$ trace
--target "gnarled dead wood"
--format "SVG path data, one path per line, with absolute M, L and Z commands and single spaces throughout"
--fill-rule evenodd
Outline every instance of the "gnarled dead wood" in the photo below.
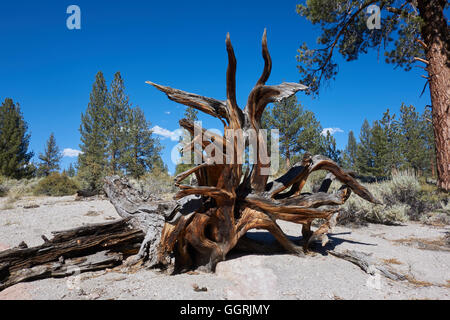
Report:
M 43 245 L 30 248 L 24 246 L 0 252 L 0 291 L 19 282 L 41 279 L 51 277 L 59 277 L 71 275 L 75 270 L 81 272 L 98 270 L 113 267 L 119 264 L 128 256 L 137 254 L 145 235 L 142 230 L 133 228 L 129 223 L 129 219 L 122 220 L 100 224 L 94 224 L 59 232 L 54 232 L 54 237 L 50 240 L 46 239 Z
M 368 190 L 356 181 L 352 174 L 343 170 L 333 161 L 325 157 L 306 154 L 301 162 L 294 165 L 285 175 L 268 183 L 270 162 L 264 162 L 258 153 L 256 161 L 250 170 L 243 174 L 242 164 L 236 161 L 243 152 L 239 147 L 238 138 L 227 134 L 232 130 L 243 132 L 243 136 L 249 137 L 256 134 L 256 144 L 259 148 L 266 149 L 265 139 L 261 132 L 261 116 L 267 105 L 289 97 L 299 91 L 308 89 L 303 85 L 296 83 L 283 83 L 279 85 L 266 85 L 272 68 L 272 63 L 267 44 L 267 34 L 265 30 L 262 41 L 262 54 L 264 61 L 264 69 L 255 86 L 250 93 L 245 108 L 239 109 L 236 99 L 236 75 L 237 61 L 228 33 L 226 39 L 226 48 L 228 56 L 228 66 L 226 74 L 226 102 L 219 101 L 149 82 L 153 86 L 167 94 L 170 99 L 195 108 L 219 119 L 224 123 L 225 138 L 196 127 L 194 123 L 184 120 L 179 123 L 194 136 L 194 140 L 188 147 L 188 152 L 193 151 L 200 155 L 207 152 L 214 145 L 214 153 L 221 162 L 212 162 L 212 155 L 202 156 L 203 162 L 176 177 L 176 186 L 181 189 L 174 197 L 179 200 L 195 195 L 200 203 L 199 208 L 186 215 L 178 214 L 181 218 L 174 223 L 166 222 L 159 248 L 161 257 L 173 254 L 179 271 L 200 266 L 213 271 L 217 262 L 225 259 L 226 255 L 250 229 L 263 229 L 271 232 L 283 248 L 291 253 L 302 254 L 303 250 L 291 242 L 276 223 L 279 219 L 293 222 L 303 225 L 304 247 L 305 252 L 313 239 L 322 238 L 323 243 L 327 242 L 326 234 L 334 223 L 339 206 L 347 200 L 352 191 L 357 195 L 373 203 L 379 203 Z M 303 195 L 301 192 L 310 174 L 317 170 L 326 170 L 330 172 L 317 193 Z M 196 174 L 198 186 L 180 185 L 190 174 Z M 334 178 L 343 183 L 342 187 L 334 193 L 327 193 Z M 315 231 L 311 230 L 311 222 L 316 219 L 324 219 L 324 223 Z M 232 147 L 233 155 L 227 154 L 228 147 Z M 195 132 L 202 133 L 202 137 L 195 136 Z
M 321 239 L 323 245 L 328 241 L 327 234 L 334 225 L 339 208 L 348 198 L 352 192 L 372 203 L 380 203 L 354 178 L 354 174 L 341 169 L 336 163 L 325 157 L 306 153 L 301 162 L 297 163 L 278 179 L 268 183 L 270 163 L 257 152 L 256 162 L 244 172 L 240 159 L 250 142 L 244 141 L 244 150 L 239 138 L 255 136 L 257 147 L 267 154 L 265 138 L 261 130 L 261 117 L 267 105 L 289 97 L 300 91 L 307 89 L 304 85 L 296 83 L 283 83 L 279 85 L 266 85 L 272 68 L 272 62 L 267 45 L 267 35 L 265 30 L 262 41 L 263 72 L 249 96 L 245 108 L 239 108 L 236 99 L 236 73 L 237 63 L 229 34 L 226 38 L 226 48 L 229 62 L 226 74 L 226 101 L 221 101 L 150 82 L 146 82 L 168 95 L 169 99 L 204 112 L 221 120 L 224 126 L 225 137 L 198 128 L 196 124 L 184 119 L 179 124 L 192 134 L 194 140 L 188 147 L 188 152 L 195 151 L 203 162 L 176 177 L 175 184 L 180 190 L 172 201 L 164 201 L 134 188 L 127 179 L 114 176 L 105 178 L 104 191 L 120 216 L 126 220 L 108 225 L 85 227 L 55 234 L 54 238 L 35 248 L 20 247 L 0 254 L 0 281 L 3 286 L 20 281 L 42 277 L 68 274 L 68 267 L 58 258 L 71 259 L 83 270 L 91 270 L 115 263 L 118 258 L 107 257 L 83 260 L 73 260 L 106 250 L 128 254 L 127 247 L 136 254 L 136 241 L 140 246 L 136 259 L 145 261 L 148 267 L 157 266 L 180 272 L 195 268 L 213 271 L 218 262 L 224 260 L 229 252 L 237 246 L 261 250 L 261 246 L 247 239 L 245 235 L 251 229 L 266 230 L 272 234 L 283 250 L 298 255 L 303 255 L 314 240 Z M 296 245 L 286 236 L 278 225 L 277 220 L 289 221 L 302 225 L 303 247 Z M 302 193 L 302 189 L 311 173 L 318 170 L 325 170 L 330 172 L 316 193 Z M 197 185 L 182 185 L 182 181 L 194 173 L 197 179 Z M 342 185 L 336 192 L 327 193 L 333 180 L 341 181 Z M 313 220 L 323 221 L 314 231 L 311 227 Z

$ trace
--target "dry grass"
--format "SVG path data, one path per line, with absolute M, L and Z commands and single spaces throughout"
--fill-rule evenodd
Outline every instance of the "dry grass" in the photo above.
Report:
M 15 225 L 19 225 L 20 223 L 16 221 L 7 220 L 5 224 L 2 225 L 5 227 Z
M 408 282 L 413 285 L 417 287 L 428 287 L 437 286 L 441 286 L 440 284 L 436 284 L 430 283 L 432 282 L 418 280 L 414 278 L 414 277 L 410 275 L 406 275 L 405 277 Z
M 389 258 L 391 259 L 383 259 L 383 262 L 387 264 L 389 264 L 402 265 L 403 263 L 398 260 L 394 258 Z
M 450 251 L 450 248 L 447 242 L 448 241 L 447 236 L 441 238 L 432 240 L 428 239 L 416 238 L 412 237 L 403 239 L 392 240 L 393 243 L 414 247 L 418 249 L 426 250 L 439 251 Z
M 22 196 L 19 193 L 15 192 L 9 192 L 9 194 L 6 200 L 0 210 L 11 210 L 15 208 L 15 203 L 20 200 Z

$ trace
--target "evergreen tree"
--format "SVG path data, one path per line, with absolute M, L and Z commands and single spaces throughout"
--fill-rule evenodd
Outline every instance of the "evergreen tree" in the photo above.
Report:
M 273 105 L 271 108 L 266 108 L 263 114 L 262 123 L 263 128 L 268 129 L 279 129 L 280 155 L 284 157 L 287 167 L 290 167 L 291 161 L 297 153 L 307 151 L 313 154 L 318 153 L 323 146 L 323 138 L 321 135 L 321 128 L 320 124 L 316 119 L 313 112 L 304 109 L 297 101 L 296 96 L 291 97 Z
M 47 176 L 51 173 L 60 170 L 60 162 L 62 158 L 59 148 L 56 143 L 56 140 L 53 133 L 52 133 L 47 141 L 45 149 L 43 154 L 41 153 L 39 154 L 39 158 L 41 162 L 38 167 L 38 171 L 37 172 L 38 176 Z
M 184 114 L 184 118 L 188 119 L 192 121 L 197 121 L 198 119 L 198 110 L 197 110 L 192 107 L 187 107 Z
M 425 171 L 429 168 L 430 160 L 425 139 L 426 125 L 422 120 L 420 114 L 416 112 L 415 107 L 411 105 L 409 106 L 402 104 L 400 111 L 400 131 L 401 135 L 400 146 L 407 166 L 413 168 L 416 172 L 420 173 Z
M 387 133 L 384 129 L 380 124 L 379 121 L 375 121 L 370 131 L 369 154 L 371 158 L 371 167 L 369 171 L 371 175 L 378 177 L 388 177 L 391 171 L 388 162 L 389 153 L 389 149 Z
M 194 152 L 191 152 L 191 163 L 179 163 L 176 165 L 175 172 L 175 176 L 179 174 L 188 170 L 194 166 L 195 166 L 194 159 Z M 184 114 L 184 118 L 194 122 L 198 120 L 198 111 L 195 109 L 191 107 L 187 107 Z M 180 156 L 183 157 L 183 152 L 184 151 L 180 150 Z M 192 135 L 190 135 L 189 140 L 190 140 L 194 139 Z M 185 139 L 181 138 L 180 143 Z
M 371 49 L 384 52 L 387 63 L 391 63 L 408 71 L 416 61 L 426 64 L 426 68 L 433 111 L 432 121 L 435 138 L 438 186 L 445 190 L 450 191 L 450 141 L 449 137 L 450 121 L 448 110 L 450 103 L 450 94 L 448 94 L 448 84 L 450 80 L 450 45 L 448 20 L 446 14 L 449 4 L 447 0 L 406 0 L 402 1 L 388 0 L 308 0 L 297 6 L 297 13 L 319 27 L 322 32 L 316 40 L 318 48 L 310 48 L 305 42 L 298 50 L 298 68 L 301 75 L 300 82 L 308 86 L 311 93 L 318 93 L 322 81 L 336 78 L 339 66 L 334 57 L 338 52 L 347 61 L 356 60 Z M 410 155 L 415 167 L 420 167 L 419 160 Z M 369 16 L 367 12 L 375 13 L 373 5 L 377 5 L 378 12 Z
M 68 168 L 67 171 L 67 175 L 70 177 L 74 177 L 76 175 L 76 171 L 72 163 L 70 163 Z
M 30 136 L 27 132 L 28 127 L 24 119 L 18 104 L 14 104 L 13 99 L 7 98 L 0 107 L 0 175 L 18 179 L 31 177 L 34 173 L 33 170 L 34 166 L 30 165 L 30 161 L 33 156 L 33 152 L 28 152 L 28 149 Z
M 394 170 L 399 169 L 404 161 L 401 150 L 400 146 L 400 142 L 401 138 L 399 130 L 399 123 L 396 119 L 396 114 L 391 115 L 389 109 L 387 109 L 379 123 L 382 127 L 386 136 L 387 142 L 387 152 L 386 156 L 384 160 L 386 164 L 385 164 L 390 174 Z
M 326 136 L 322 136 L 321 143 L 321 149 L 322 149 L 320 153 L 329 158 L 337 163 L 341 164 L 341 151 L 337 149 L 336 144 L 335 138 L 331 135 L 329 131 L 327 131 Z
M 130 113 L 130 106 L 129 99 L 125 92 L 124 82 L 121 76 L 120 72 L 116 72 L 110 88 L 110 93 L 108 99 L 108 114 L 107 121 L 108 143 L 108 153 L 110 173 L 113 174 L 118 174 L 121 168 L 126 167 L 126 160 L 124 159 L 127 146 L 129 142 L 127 139 L 128 135 L 125 129 L 127 126 L 127 117 Z
M 127 140 L 129 143 L 128 147 L 122 158 L 127 172 L 129 174 L 135 178 L 139 178 L 147 172 L 152 170 L 156 167 L 159 167 L 163 164 L 160 156 L 161 147 L 157 138 L 153 138 L 150 126 L 150 122 L 147 121 L 143 112 L 138 106 L 128 111 L 130 112 L 127 127 L 127 132 L 128 136 Z
M 80 127 L 81 139 L 80 147 L 82 152 L 78 158 L 78 173 L 81 179 L 87 188 L 93 191 L 99 191 L 102 187 L 102 180 L 106 173 L 107 159 L 106 161 L 107 143 L 108 137 L 105 129 L 107 116 L 107 100 L 108 102 L 107 87 L 102 72 L 98 72 L 90 96 L 90 101 L 87 108 L 86 113 L 81 115 L 81 123 Z
M 358 144 L 356 156 L 356 164 L 357 172 L 364 175 L 367 174 L 372 174 L 373 162 L 373 156 L 371 150 L 371 129 L 368 121 L 365 119 L 361 128 L 360 135 L 360 143 Z
M 342 161 L 344 169 L 355 170 L 356 170 L 357 144 L 357 142 L 354 135 L 353 131 L 349 131 L 347 145 L 343 153 Z

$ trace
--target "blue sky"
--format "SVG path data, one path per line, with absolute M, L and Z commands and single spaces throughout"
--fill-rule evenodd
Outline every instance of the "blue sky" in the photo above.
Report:
M 43 151 L 45 142 L 53 131 L 60 149 L 79 149 L 79 137 L 80 114 L 86 110 L 95 74 L 102 70 L 109 85 L 116 71 L 121 71 L 131 103 L 141 107 L 153 125 L 171 131 L 176 130 L 185 108 L 169 100 L 164 94 L 145 84 L 147 80 L 219 99 L 225 99 L 225 75 L 227 64 L 225 45 L 226 32 L 230 32 L 238 63 L 237 72 L 237 97 L 241 107 L 245 106 L 246 97 L 262 72 L 261 41 L 263 30 L 267 27 L 269 48 L 273 62 L 273 69 L 268 84 L 299 81 L 295 58 L 297 49 L 304 41 L 312 45 L 319 34 L 318 29 L 296 14 L 294 6 L 301 1 L 229 1 L 225 2 L 207 1 L 84 1 L 80 0 L 62 1 L 17 1 L 0 2 L 0 100 L 10 97 L 20 103 L 31 134 L 31 149 L 37 154 Z M 357 136 L 364 119 L 371 121 L 379 119 L 387 107 L 397 113 L 402 102 L 415 105 L 421 112 L 430 101 L 428 91 L 419 98 L 424 82 L 420 68 L 405 72 L 385 63 L 382 55 L 378 58 L 376 52 L 372 52 L 353 62 L 345 62 L 338 58 L 340 69 L 336 80 L 328 84 L 316 100 L 299 92 L 297 96 L 303 105 L 314 112 L 324 128 L 339 128 L 343 131 L 334 133 L 339 148 L 344 148 L 349 130 L 353 130 Z M 81 30 L 70 30 L 66 28 L 67 6 L 77 4 L 81 9 Z M 170 153 L 176 142 L 160 136 L 164 148 L 163 159 L 173 173 L 174 165 L 170 160 Z M 222 129 L 221 124 L 208 115 L 199 115 L 204 127 Z M 66 167 L 77 158 L 65 157 L 62 163 Z

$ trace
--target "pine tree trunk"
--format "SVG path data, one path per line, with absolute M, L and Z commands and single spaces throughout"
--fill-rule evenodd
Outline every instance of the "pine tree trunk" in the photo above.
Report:
M 429 84 L 432 107 L 433 127 L 435 139 L 437 171 L 438 177 L 438 185 L 442 190 L 450 191 L 450 116 L 449 112 L 450 104 L 450 78 L 448 32 L 447 23 L 443 13 L 446 2 L 445 0 L 420 0 L 418 4 L 420 15 L 424 22 L 422 29 L 422 34 L 423 40 L 427 47 L 425 50 L 428 63 Z

